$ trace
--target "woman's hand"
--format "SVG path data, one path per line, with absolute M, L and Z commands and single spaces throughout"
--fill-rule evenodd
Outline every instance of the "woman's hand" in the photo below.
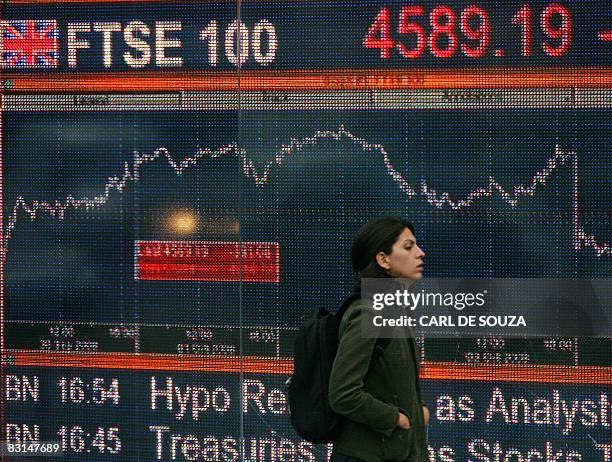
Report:
M 423 406 L 423 411 L 424 421 L 425 425 L 429 425 L 430 419 L 430 414 L 429 410 L 427 406 Z
M 411 427 L 411 423 L 408 417 L 402 413 L 399 413 L 398 422 L 398 426 L 404 429 L 408 429 Z

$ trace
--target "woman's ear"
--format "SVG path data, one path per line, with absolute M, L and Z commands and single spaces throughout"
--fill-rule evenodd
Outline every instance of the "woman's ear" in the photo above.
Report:
M 386 270 L 389 270 L 390 268 L 389 260 L 387 254 L 381 251 L 376 256 L 376 260 L 380 267 L 381 267 Z

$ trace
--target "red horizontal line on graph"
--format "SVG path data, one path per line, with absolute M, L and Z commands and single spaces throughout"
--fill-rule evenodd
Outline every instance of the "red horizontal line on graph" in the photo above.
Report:
M 3 72 L 5 93 L 131 92 L 226 91 L 237 91 L 239 84 L 242 91 L 273 90 L 351 90 L 378 89 L 382 90 L 403 89 L 516 88 L 612 87 L 612 67 L 589 68 L 546 69 L 542 68 L 485 68 L 481 69 L 381 70 L 377 69 L 333 70 L 255 71 L 242 71 L 239 80 L 236 72 L 186 71 L 167 72 L 151 71 L 139 71 L 87 73 L 30 73 L 26 74 Z
M 62 353 L 54 352 L 14 350 L 5 350 L 5 358 L 14 357 L 14 362 L 9 362 L 13 366 L 67 367 L 105 369 L 152 370 L 205 372 L 236 373 L 241 371 L 248 373 L 283 374 L 288 375 L 292 373 L 293 367 L 293 362 L 290 358 L 282 359 L 272 359 L 263 357 L 247 356 L 213 356 L 166 354 L 104 353 Z
M 251 356 L 240 357 L 236 356 L 213 356 L 162 354 L 106 353 L 65 353 L 17 350 L 5 350 L 5 359 L 9 359 L 12 366 L 48 367 L 64 367 L 106 369 L 152 370 L 228 373 L 249 373 L 290 375 L 293 370 L 293 362 L 291 358 L 267 358 Z M 422 379 L 441 380 L 489 381 L 612 385 L 612 367 L 548 365 L 472 365 L 444 362 L 425 362 L 420 370 Z
M 610 31 L 603 31 L 598 34 L 599 39 L 603 41 L 612 41 L 612 30 L 608 30 Z
M 425 362 L 421 370 L 421 377 L 425 379 L 444 380 L 491 381 L 578 384 L 612 385 L 612 367 L 588 366 L 542 365 L 469 365 L 458 363 Z
M 11 4 L 30 4 L 34 3 L 39 4 L 46 4 L 85 3 L 159 3 L 159 0 L 11 0 Z M 196 4 L 201 3 L 203 4 L 208 3 L 232 3 L 237 4 L 237 0 L 164 0 L 164 3 L 175 3 L 179 4 L 183 3 L 187 4 L 194 3 Z M 252 2 L 280 3 L 285 3 L 309 1 L 316 2 L 320 0 L 249 0 Z

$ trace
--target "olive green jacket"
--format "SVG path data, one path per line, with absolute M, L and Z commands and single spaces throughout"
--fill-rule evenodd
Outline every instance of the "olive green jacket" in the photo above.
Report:
M 364 338 L 361 323 L 364 317 L 370 318 L 375 314 L 358 299 L 347 309 L 340 323 L 339 344 L 330 379 L 329 398 L 332 409 L 346 418 L 342 432 L 335 444 L 335 448 L 343 454 L 370 462 L 400 461 L 405 462 L 422 462 L 429 461 L 426 442 L 424 421 L 418 376 L 418 352 L 413 338 L 391 338 L 383 353 L 370 365 L 376 342 L 376 338 Z M 407 431 L 397 425 L 400 411 L 407 415 L 412 425 Z

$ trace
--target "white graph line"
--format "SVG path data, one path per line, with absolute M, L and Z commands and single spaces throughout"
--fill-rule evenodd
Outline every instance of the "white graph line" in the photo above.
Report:
M 361 147 L 364 152 L 373 152 L 381 157 L 387 172 L 408 197 L 421 197 L 428 203 L 437 208 L 447 207 L 452 210 L 461 210 L 469 207 L 482 198 L 498 196 L 511 207 L 515 207 L 521 198 L 534 196 L 539 186 L 545 185 L 553 172 L 561 166 L 568 164 L 572 171 L 572 206 L 573 246 L 574 250 L 593 248 L 598 256 L 612 255 L 612 245 L 598 242 L 594 236 L 587 234 L 579 223 L 578 188 L 578 162 L 577 153 L 573 151 L 565 151 L 556 145 L 555 152 L 547 161 L 546 166 L 535 174 L 527 184 L 522 184 L 506 189 L 493 177 L 489 177 L 485 184 L 468 193 L 463 199 L 453 200 L 447 192 L 440 193 L 431 188 L 424 179 L 417 187 L 413 186 L 394 168 L 383 145 L 371 143 L 340 126 L 337 131 L 317 131 L 311 136 L 300 139 L 291 139 L 289 144 L 281 146 L 275 156 L 275 160 L 264 163 L 259 172 L 253 160 L 247 157 L 246 151 L 235 144 L 230 144 L 215 150 L 201 148 L 192 156 L 179 161 L 172 157 L 166 148 L 160 147 L 150 154 L 141 154 L 135 151 L 133 162 L 125 161 L 122 174 L 108 177 L 103 193 L 97 196 L 77 198 L 70 196 L 60 200 L 50 201 L 33 201 L 29 204 L 23 196 L 18 197 L 8 220 L 5 232 L 5 243 L 9 240 L 16 226 L 19 213 L 24 212 L 33 221 L 41 212 L 62 221 L 69 209 L 91 209 L 101 207 L 108 202 L 112 191 L 123 192 L 130 182 L 139 182 L 141 166 L 160 158 L 164 159 L 178 176 L 204 158 L 216 158 L 227 155 L 236 155 L 242 163 L 243 174 L 254 181 L 257 186 L 262 187 L 266 185 L 274 164 L 281 166 L 285 159 L 308 146 L 316 145 L 319 140 L 339 140 L 346 139 Z

